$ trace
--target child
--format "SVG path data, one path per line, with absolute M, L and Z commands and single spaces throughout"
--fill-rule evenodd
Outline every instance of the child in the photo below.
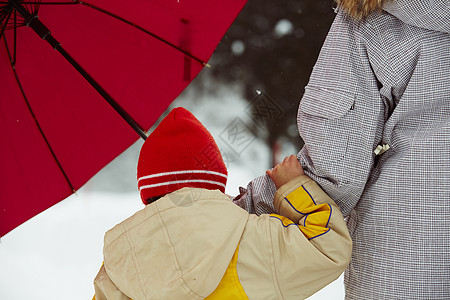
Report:
M 306 298 L 337 278 L 344 271 L 350 260 L 352 244 L 343 217 L 333 201 L 305 174 L 295 156 L 290 156 L 268 173 L 275 183 L 278 190 L 273 202 L 278 214 L 256 216 L 249 214 L 231 201 L 230 197 L 224 194 L 227 177 L 227 171 L 219 151 L 211 135 L 191 113 L 182 108 L 174 108 L 146 140 L 141 150 L 138 165 L 138 185 L 142 200 L 147 206 L 106 233 L 104 243 L 104 262 L 94 282 L 96 300 L 113 299 L 297 299 Z

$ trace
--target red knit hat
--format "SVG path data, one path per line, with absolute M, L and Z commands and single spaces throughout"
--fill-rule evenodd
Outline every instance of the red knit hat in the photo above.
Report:
M 219 150 L 212 136 L 206 129 L 189 111 L 180 107 L 172 110 L 162 121 L 146 140 L 141 149 L 137 168 L 138 186 L 142 200 L 146 205 L 149 198 L 164 195 L 185 187 L 203 188 L 212 190 L 217 189 L 224 192 L 227 179 L 227 171 Z

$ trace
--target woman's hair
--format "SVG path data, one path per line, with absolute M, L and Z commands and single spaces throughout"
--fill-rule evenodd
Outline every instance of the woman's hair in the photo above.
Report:
M 372 12 L 379 11 L 382 9 L 383 4 L 391 0 L 336 0 L 337 5 L 344 10 L 351 16 L 359 20 L 363 19 L 370 15 Z

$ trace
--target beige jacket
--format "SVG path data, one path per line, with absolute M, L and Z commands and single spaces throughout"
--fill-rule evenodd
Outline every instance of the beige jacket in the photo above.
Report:
M 273 202 L 280 215 L 250 215 L 231 201 L 229 197 L 218 191 L 189 188 L 183 188 L 160 199 L 106 232 L 104 244 L 104 263 L 94 282 L 96 300 L 113 299 L 248 299 L 301 299 L 309 296 L 337 278 L 344 270 L 349 262 L 352 244 L 343 217 L 334 202 L 308 176 L 299 176 L 279 189 Z

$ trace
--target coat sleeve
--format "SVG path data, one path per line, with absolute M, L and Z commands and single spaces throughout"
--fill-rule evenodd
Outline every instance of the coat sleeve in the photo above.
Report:
M 305 144 L 299 153 L 300 160 L 307 175 L 317 182 L 338 205 L 346 217 L 357 204 L 364 190 L 376 160 L 375 149 L 383 143 L 382 139 L 385 122 L 396 105 L 392 94 L 403 92 L 387 88 L 394 85 L 389 82 L 380 82 L 376 74 L 389 74 L 389 64 L 374 65 L 370 57 L 375 57 L 382 61 L 387 61 L 382 57 L 386 51 L 378 48 L 375 56 L 374 49 L 367 47 L 367 39 L 376 35 L 375 29 L 366 24 L 360 24 L 346 16 L 343 12 L 339 12 L 324 43 L 299 106 L 297 122 L 300 135 Z
M 285 184 L 277 191 L 274 202 L 277 213 L 258 216 L 250 215 L 247 225 L 240 242 L 238 265 L 238 274 L 247 295 L 258 295 L 258 299 L 305 299 L 339 277 L 348 265 L 351 255 L 352 243 L 343 217 L 338 207 L 320 188 L 316 183 L 307 176 L 302 175 Z
M 377 28 L 351 20 L 342 12 L 338 12 L 322 48 L 299 106 L 297 121 L 299 133 L 304 142 L 304 147 L 298 152 L 298 157 L 308 176 L 318 183 L 337 204 L 346 217 L 357 204 L 364 190 L 376 161 L 374 150 L 383 145 L 382 137 L 385 123 L 395 107 L 397 99 L 401 97 L 404 86 L 388 80 L 394 80 L 388 63 L 376 64 L 370 60 L 374 58 L 384 63 L 390 61 L 382 55 L 388 52 L 381 48 L 367 48 L 367 39 L 377 35 Z M 262 176 L 253 180 L 234 201 L 250 213 L 260 214 L 273 212 L 272 202 L 276 189 L 268 176 Z M 385 80 L 379 78 L 383 73 Z
M 268 175 L 264 175 L 254 179 L 248 184 L 246 188 L 240 188 L 240 194 L 232 200 L 233 202 L 251 214 L 261 215 L 262 214 L 269 214 L 275 212 L 273 205 L 273 198 L 276 192 L 276 188 L 273 182 Z

